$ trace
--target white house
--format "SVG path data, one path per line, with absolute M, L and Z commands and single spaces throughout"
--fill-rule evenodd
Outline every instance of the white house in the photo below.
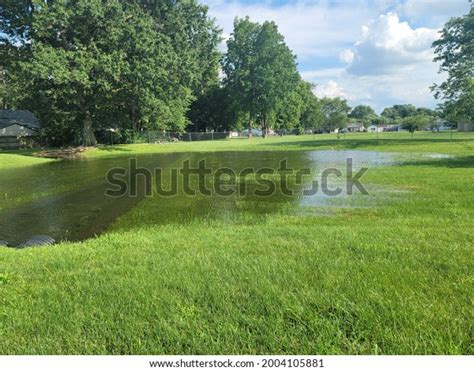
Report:
M 380 126 L 374 125 L 370 125 L 367 129 L 368 132 L 373 132 L 371 133 L 379 132 L 383 132 L 386 128 L 386 126 Z

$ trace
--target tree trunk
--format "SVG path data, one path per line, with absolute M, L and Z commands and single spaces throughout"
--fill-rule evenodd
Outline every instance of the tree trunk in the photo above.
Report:
M 136 130 L 135 113 L 135 110 L 133 106 L 130 111 L 130 118 L 132 126 L 133 129 Z
M 252 136 L 252 117 L 251 112 L 249 112 L 248 127 L 248 138 L 250 139 Z
M 94 134 L 92 127 L 92 119 L 89 111 L 86 111 L 84 117 L 83 126 L 82 141 L 82 145 L 86 147 L 89 146 L 93 146 L 97 145 L 97 141 Z
M 263 115 L 262 126 L 262 138 L 265 139 L 267 135 L 267 124 L 266 115 Z

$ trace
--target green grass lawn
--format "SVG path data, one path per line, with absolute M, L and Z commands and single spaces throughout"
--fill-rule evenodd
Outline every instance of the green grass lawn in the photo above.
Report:
M 0 170 L 7 169 L 32 166 L 32 165 L 45 163 L 53 160 L 47 159 L 30 156 L 31 151 L 20 151 L 19 150 L 20 154 L 12 153 L 2 153 L 0 150 Z
M 150 145 L 113 146 L 89 151 L 87 157 L 131 155 L 138 153 L 185 151 L 258 150 L 369 149 L 394 152 L 451 154 L 456 158 L 421 158 L 400 165 L 370 169 L 364 181 L 404 191 L 402 198 L 377 208 L 340 209 L 327 216 L 313 210 L 283 209 L 277 213 L 257 215 L 244 213 L 226 220 L 204 219 L 182 224 L 153 225 L 157 199 L 147 199 L 117 220 L 106 234 L 84 242 L 21 250 L 0 249 L 0 354 L 473 354 L 474 328 L 474 236 L 472 225 L 474 218 L 474 135 L 470 133 L 438 134 L 416 132 L 413 139 L 406 133 L 396 133 L 377 140 L 374 134 L 354 134 L 338 139 L 333 135 Z M 10 154 L 0 154 L 0 168 L 22 166 L 45 160 Z
M 240 151 L 283 150 L 343 149 L 359 149 L 398 152 L 405 152 L 434 153 L 441 151 L 448 154 L 469 154 L 474 152 L 474 133 L 444 132 L 437 133 L 425 132 L 416 132 L 413 136 L 407 132 L 393 133 L 367 133 L 355 133 L 343 135 L 332 134 L 274 137 L 264 139 L 256 137 L 250 139 L 239 139 L 193 142 L 183 142 L 160 144 L 142 144 L 106 146 L 88 151 L 86 156 L 90 158 L 99 157 L 168 152 L 205 151 L 223 151 L 236 150 Z

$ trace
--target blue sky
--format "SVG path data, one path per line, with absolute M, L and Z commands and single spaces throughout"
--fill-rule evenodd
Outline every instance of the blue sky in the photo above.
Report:
M 342 97 L 348 100 L 351 105 L 369 104 L 379 112 L 385 107 L 395 104 L 412 103 L 418 106 L 436 107 L 436 103 L 429 88 L 433 83 L 441 81 L 446 77 L 438 74 L 438 66 L 432 62 L 433 54 L 431 43 L 439 36 L 438 32 L 449 18 L 467 13 L 469 9 L 469 2 L 465 0 L 353 0 L 340 1 L 320 0 L 200 0 L 208 5 L 210 14 L 223 29 L 225 39 L 231 34 L 233 21 L 236 16 L 243 17 L 248 15 L 253 21 L 273 20 L 277 23 L 289 46 L 297 54 L 300 73 L 304 79 L 316 83 L 315 94 L 319 96 Z

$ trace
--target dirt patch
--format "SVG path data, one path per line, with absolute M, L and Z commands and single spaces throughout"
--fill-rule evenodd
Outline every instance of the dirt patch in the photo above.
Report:
M 87 151 L 88 147 L 72 147 L 70 148 L 50 150 L 41 151 L 34 154 L 33 156 L 43 158 L 56 158 L 54 159 L 63 158 L 71 158 L 80 157 L 83 153 Z

